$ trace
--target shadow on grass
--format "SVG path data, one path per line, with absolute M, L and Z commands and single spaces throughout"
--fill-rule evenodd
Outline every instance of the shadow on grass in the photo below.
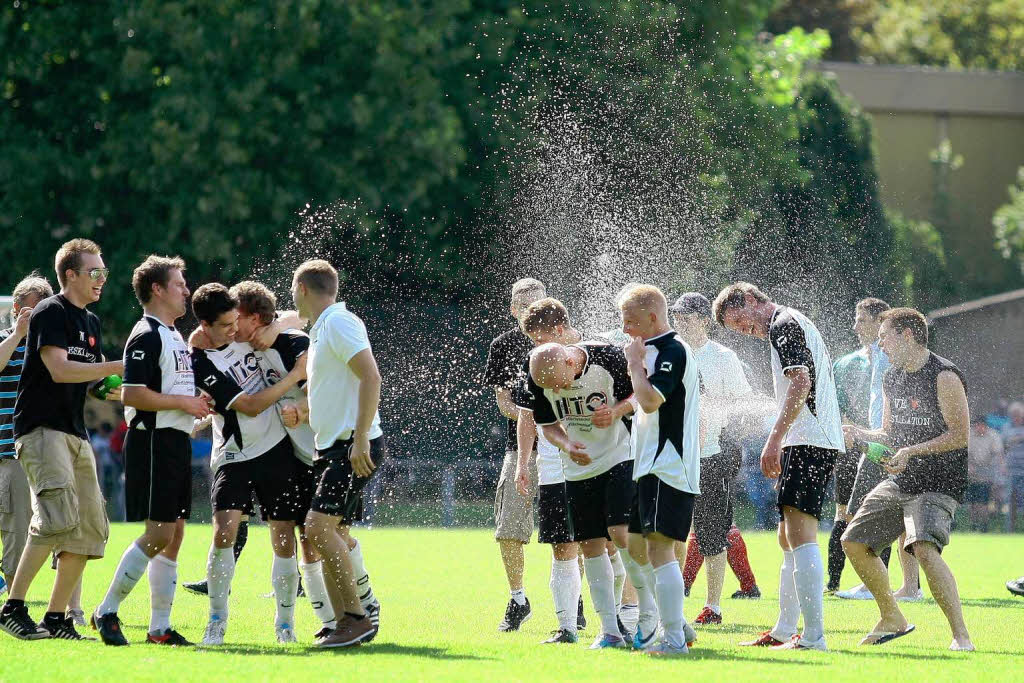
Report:
M 970 598 L 961 600 L 962 606 L 977 607 L 983 607 L 1014 608 L 1019 609 L 1024 608 L 1024 600 L 1017 598 Z
M 476 661 L 489 660 L 494 658 L 463 654 L 450 653 L 447 648 L 424 646 L 411 646 L 394 643 L 382 643 L 374 645 L 345 648 L 324 649 L 313 646 L 299 649 L 267 646 L 239 644 L 210 647 L 197 647 L 196 652 L 251 655 L 289 656 L 294 657 L 324 656 L 397 655 L 441 660 L 460 661 Z
M 749 636 L 753 638 L 773 626 L 761 624 L 756 625 L 733 623 L 715 625 L 705 628 L 701 628 L 697 630 L 698 635 L 704 633 L 708 634 L 725 633 L 732 633 Z M 837 633 L 860 633 L 861 630 L 856 628 L 844 629 L 829 628 L 826 634 Z

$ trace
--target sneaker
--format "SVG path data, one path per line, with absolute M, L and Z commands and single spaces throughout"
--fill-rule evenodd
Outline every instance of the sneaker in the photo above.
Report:
M 1008 591 L 1015 595 L 1024 597 L 1024 576 L 1015 580 L 1007 581 L 1006 586 Z
M 379 602 L 375 596 L 371 603 L 364 605 L 364 611 L 376 628 L 379 628 L 380 612 L 381 607 Z
M 838 591 L 838 587 L 826 587 L 823 591 L 823 596 L 828 597 L 832 596 Z
M 687 585 L 684 585 L 684 597 L 688 597 L 690 596 L 691 586 Z
M 578 602 L 577 625 L 577 630 L 582 630 L 586 628 L 587 622 L 584 613 L 583 601 L 581 596 Z
M 226 632 L 227 621 L 219 618 L 211 618 L 205 630 L 201 641 L 201 645 L 208 646 L 216 646 L 223 645 Z
M 617 626 L 621 635 L 625 642 L 630 643 L 633 641 L 634 634 L 631 630 L 627 628 L 620 616 L 617 616 Z
M 321 640 L 327 637 L 332 633 L 334 629 L 324 626 L 321 630 L 315 633 L 313 637 L 314 643 L 317 643 Z
M 689 649 L 687 645 L 677 646 L 673 645 L 667 639 L 663 638 L 655 644 L 644 650 L 644 654 L 652 656 L 672 657 L 685 655 L 689 653 Z
M 653 644 L 656 639 L 659 621 L 658 613 L 650 614 L 641 613 L 637 625 L 634 635 L 633 644 L 634 649 L 642 650 Z
M 6 581 L 2 575 L 0 575 L 0 596 L 6 593 L 8 589 L 8 586 Z
M 318 642 L 316 646 L 324 648 L 341 648 L 357 646 L 374 637 L 376 630 L 368 618 L 356 619 L 346 616 L 338 621 L 337 628 L 328 636 Z
M 696 630 L 693 627 L 689 622 L 684 621 L 683 628 L 683 632 L 687 647 L 693 647 L 698 638 Z
M 129 644 L 122 631 L 121 626 L 121 622 L 116 612 L 97 616 L 94 612 L 91 616 L 90 621 L 93 629 L 98 631 L 101 639 L 104 644 L 112 646 L 126 646 Z
M 45 619 L 39 623 L 39 627 L 47 630 L 51 638 L 57 639 L 76 640 L 95 640 L 95 638 L 87 638 L 78 633 L 72 620 L 67 617 L 56 619 Z
M 0 613 L 0 629 L 17 638 L 25 640 L 35 640 L 51 638 L 50 632 L 33 621 L 29 615 L 27 606 L 23 605 L 16 608 L 4 608 Z
M 161 645 L 172 646 L 192 646 L 195 644 L 187 640 L 187 639 L 174 629 L 168 628 L 161 634 L 147 633 L 147 642 Z
M 623 604 L 620 608 L 618 614 L 622 622 L 630 632 L 634 632 L 639 619 L 639 610 L 638 605 L 633 605 Z
M 298 641 L 294 634 L 293 630 L 288 624 L 284 624 L 278 627 L 275 627 L 275 632 L 277 643 L 294 643 Z
M 528 597 L 523 605 L 519 605 L 514 599 L 510 599 L 506 609 L 505 617 L 497 629 L 501 632 L 509 632 L 518 630 L 522 624 L 530 618 L 532 614 Z
M 78 609 L 68 609 L 66 614 L 67 618 L 68 616 L 76 626 L 85 627 L 87 624 L 84 614 L 84 610 Z
M 873 595 L 870 590 L 863 584 L 859 585 L 846 591 L 840 591 L 835 594 L 835 596 L 841 599 L 852 600 L 873 600 Z
M 574 644 L 578 642 L 578 638 L 577 633 L 566 629 L 558 629 L 560 630 L 553 631 L 551 637 L 541 642 L 544 644 L 552 644 L 559 643 Z
M 807 650 L 828 651 L 823 636 L 819 641 L 813 642 L 804 640 L 799 634 L 795 634 L 788 642 L 771 647 L 772 650 Z
M 208 588 L 206 579 L 195 582 L 182 584 L 182 587 L 193 593 L 201 595 L 208 595 Z
M 699 614 L 694 621 L 695 624 L 705 625 L 718 624 L 722 624 L 722 617 L 720 613 L 716 613 L 711 607 L 705 606 L 703 610 Z
M 751 589 L 746 591 L 742 590 L 738 590 L 732 594 L 731 599 L 761 599 L 761 593 L 756 583 Z
M 924 598 L 923 591 L 920 587 L 913 595 L 901 596 L 894 598 L 898 602 L 921 602 Z
M 738 646 L 751 647 L 773 647 L 786 644 L 786 642 L 778 639 L 771 635 L 771 631 L 764 631 L 755 640 L 740 642 Z
M 588 649 L 595 650 L 609 648 L 623 648 L 627 647 L 626 641 L 619 634 L 600 634 L 595 640 Z

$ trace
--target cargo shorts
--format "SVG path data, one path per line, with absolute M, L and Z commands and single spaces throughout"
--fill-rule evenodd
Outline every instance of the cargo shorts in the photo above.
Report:
M 28 482 L 22 467 L 14 458 L 1 458 L 0 463 L 0 540 L 3 546 L 2 563 L 0 563 L 0 572 L 9 577 L 13 577 L 27 540 L 31 511 L 31 502 Z
M 83 555 L 91 559 L 102 558 L 109 535 L 109 524 L 105 509 L 105 504 L 98 482 L 95 457 L 88 441 L 62 431 L 40 427 L 17 439 L 15 446 L 17 456 L 27 477 L 31 496 L 32 516 L 29 527 L 28 544 L 51 548 L 56 555 L 67 552 Z
M 911 554 L 913 544 L 920 541 L 932 543 L 940 552 L 949 542 L 953 517 L 958 504 L 954 498 L 944 494 L 932 492 L 911 495 L 902 493 L 898 485 L 892 480 L 885 480 L 879 484 L 866 496 L 844 534 L 841 540 L 867 545 L 877 555 L 899 538 L 906 531 L 904 549 Z
M 495 540 L 515 540 L 528 544 L 532 536 L 534 527 L 533 502 L 537 492 L 537 482 L 536 457 L 530 457 L 530 494 L 527 498 L 517 492 L 515 479 L 518 457 L 516 451 L 506 451 L 497 487 L 494 506 L 494 514 L 496 525 Z

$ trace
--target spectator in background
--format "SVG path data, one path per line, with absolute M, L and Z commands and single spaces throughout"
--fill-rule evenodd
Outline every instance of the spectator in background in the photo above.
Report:
M 1005 465 L 1002 439 L 998 433 L 989 427 L 984 417 L 974 419 L 969 437 L 968 456 L 968 473 L 969 481 L 967 495 L 972 527 L 986 532 L 993 513 L 998 510 L 1002 497 L 1000 487 L 1005 478 Z
M 1016 522 L 1017 511 L 1024 500 L 1024 403 L 1016 401 L 1008 407 L 1009 423 L 1003 430 L 1002 436 L 1005 450 L 1006 476 L 1006 483 L 1010 514 L 1007 524 L 1007 530 L 1012 531 Z
M 90 443 L 94 452 L 97 464 L 99 480 L 108 508 L 108 516 L 118 521 L 123 521 L 124 501 L 123 468 L 118 458 L 114 456 L 112 445 L 114 430 L 113 426 L 108 422 L 104 422 L 91 434 Z

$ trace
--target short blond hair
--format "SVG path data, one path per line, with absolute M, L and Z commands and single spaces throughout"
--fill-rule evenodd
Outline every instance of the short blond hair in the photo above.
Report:
M 531 278 L 522 278 L 514 283 L 511 289 L 511 301 L 513 306 L 525 307 L 537 300 L 545 298 L 547 294 L 545 285 L 537 279 Z
M 313 259 L 305 262 L 296 269 L 294 276 L 296 282 L 305 286 L 310 290 L 319 294 L 325 294 L 333 297 L 337 296 L 339 285 L 339 278 L 337 270 L 327 261 L 322 259 Z
M 53 291 L 49 282 L 37 271 L 32 271 L 29 275 L 22 279 L 15 287 L 12 294 L 13 304 L 19 308 L 23 306 L 28 297 L 34 294 L 41 300 L 53 296 Z
M 55 256 L 55 269 L 59 284 L 63 287 L 66 283 L 66 271 L 71 270 L 78 270 L 82 263 L 82 255 L 86 253 L 101 255 L 101 249 L 94 241 L 84 238 L 75 238 L 64 243 L 57 252 Z
M 634 284 L 624 289 L 617 298 L 617 304 L 620 309 L 637 309 L 647 312 L 655 313 L 660 319 L 668 320 L 668 305 L 667 300 L 661 289 L 653 285 L 643 284 Z
M 722 289 L 715 299 L 712 305 L 712 315 L 719 325 L 724 326 L 724 319 L 727 312 L 733 309 L 742 309 L 746 304 L 746 296 L 750 295 L 754 300 L 761 303 L 770 301 L 769 297 L 755 285 L 742 281 L 738 281 Z

